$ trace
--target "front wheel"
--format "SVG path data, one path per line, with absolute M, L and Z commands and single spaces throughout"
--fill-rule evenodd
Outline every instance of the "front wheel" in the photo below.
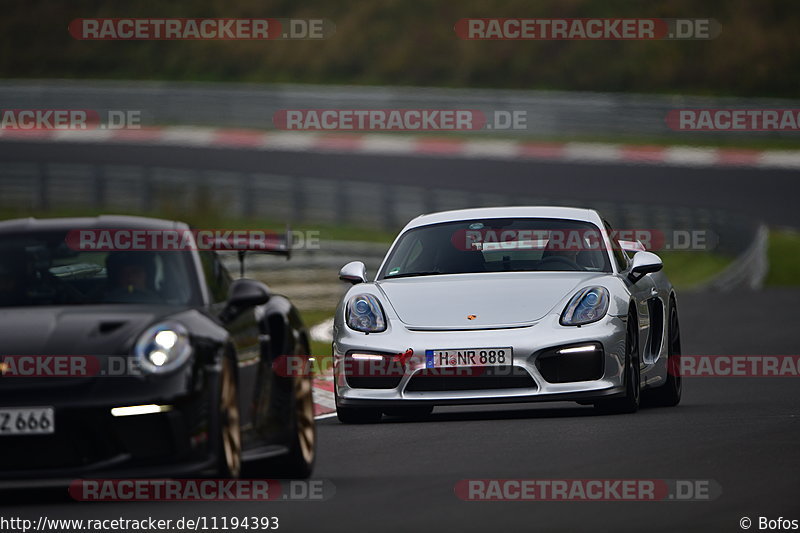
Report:
M 282 479 L 305 479 L 311 476 L 315 463 L 317 434 L 314 413 L 314 405 L 312 393 L 313 385 L 311 376 L 301 376 L 297 377 L 280 377 L 278 387 L 287 398 L 290 403 L 289 418 L 289 435 L 287 443 L 288 452 L 272 458 L 256 460 L 249 465 L 248 477 L 264 477 Z
M 310 476 L 314 467 L 316 452 L 316 427 L 314 417 L 314 405 L 312 393 L 312 379 L 308 377 L 299 377 L 295 379 L 294 394 L 294 414 L 292 438 L 289 454 L 282 459 L 281 477 L 296 479 L 304 479 Z
M 680 375 L 679 359 L 681 354 L 681 344 L 677 308 L 674 299 L 671 297 L 670 301 L 667 337 L 667 377 L 665 383 L 658 388 L 646 391 L 645 399 L 649 405 L 664 407 L 676 406 L 680 402 L 682 394 L 682 379 Z
M 638 322 L 635 312 L 631 312 L 628 317 L 627 323 L 625 365 L 625 393 L 624 397 L 597 401 L 594 406 L 602 413 L 617 414 L 635 413 L 639 408 L 641 397 L 641 385 L 638 338 Z
M 222 363 L 219 404 L 218 455 L 217 464 L 220 477 L 227 478 L 238 478 L 241 472 L 241 434 L 237 384 L 233 361 L 228 357 L 224 357 Z

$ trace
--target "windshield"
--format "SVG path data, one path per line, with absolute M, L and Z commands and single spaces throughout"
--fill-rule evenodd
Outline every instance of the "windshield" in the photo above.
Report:
M 9 235 L 0 235 L 0 307 L 59 305 L 105 304 L 153 304 L 188 305 L 198 300 L 190 252 L 116 251 L 76 251 L 66 245 L 66 232 L 49 232 Z
M 535 218 L 469 220 L 424 226 L 410 230 L 401 236 L 379 274 L 379 279 L 386 279 L 430 275 L 492 272 L 571 271 L 612 272 L 599 228 L 590 223 L 571 220 Z

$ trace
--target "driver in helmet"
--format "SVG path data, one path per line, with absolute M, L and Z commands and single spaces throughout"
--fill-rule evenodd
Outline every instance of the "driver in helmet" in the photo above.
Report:
M 108 279 L 108 287 L 105 297 L 106 301 L 117 302 L 136 301 L 141 300 L 145 302 L 159 298 L 155 288 L 155 254 L 147 251 L 124 251 L 110 253 L 106 259 L 106 267 Z

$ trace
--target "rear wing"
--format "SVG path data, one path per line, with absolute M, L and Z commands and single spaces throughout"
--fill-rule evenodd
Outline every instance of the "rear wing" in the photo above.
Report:
M 244 277 L 245 269 L 245 259 L 248 253 L 258 253 L 285 256 L 288 261 L 291 257 L 292 247 L 292 234 L 290 226 L 288 224 L 283 235 L 277 233 L 269 235 L 267 239 L 257 247 L 238 251 L 238 256 L 240 267 L 240 277 Z

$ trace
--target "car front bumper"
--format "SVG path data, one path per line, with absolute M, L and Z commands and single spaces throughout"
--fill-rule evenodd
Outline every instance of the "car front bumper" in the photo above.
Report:
M 9 407 L 53 406 L 55 416 L 54 432 L 50 434 L 0 436 L 0 454 L 7 459 L 0 468 L 0 489 L 67 485 L 78 478 L 112 479 L 154 477 L 184 477 L 214 474 L 217 466 L 216 437 L 220 421 L 217 406 L 219 374 L 212 368 L 201 377 L 203 386 L 193 386 L 190 369 L 159 379 L 100 377 L 85 381 L 62 382 L 55 378 L 28 387 L 20 380 L 18 389 L 0 394 L 0 406 Z M 127 416 L 112 416 L 112 408 L 155 404 L 165 406 L 165 412 Z
M 390 322 L 387 332 L 367 334 L 353 331 L 341 324 L 337 329 L 334 344 L 334 365 L 336 400 L 339 405 L 350 407 L 387 407 L 401 405 L 448 405 L 547 401 L 590 401 L 624 394 L 624 375 L 626 326 L 624 317 L 608 316 L 597 322 L 579 327 L 560 326 L 558 315 L 549 315 L 532 325 L 524 327 L 484 330 L 410 330 L 396 320 Z M 513 368 L 503 368 L 493 372 L 488 366 L 477 370 L 476 378 L 472 381 L 457 369 L 448 369 L 435 373 L 425 367 L 425 351 L 437 349 L 473 349 L 511 347 L 513 351 Z M 599 371 L 589 379 L 564 380 L 563 376 L 554 380 L 551 362 L 558 358 L 557 365 L 568 369 L 578 355 L 554 353 L 559 348 L 595 344 L 601 348 Z M 403 363 L 395 362 L 391 379 L 385 379 L 377 389 L 369 380 L 353 379 L 364 376 L 363 367 L 354 371 L 352 353 L 383 354 L 391 360 L 393 354 L 410 354 Z M 376 372 L 373 366 L 367 373 L 374 376 Z

